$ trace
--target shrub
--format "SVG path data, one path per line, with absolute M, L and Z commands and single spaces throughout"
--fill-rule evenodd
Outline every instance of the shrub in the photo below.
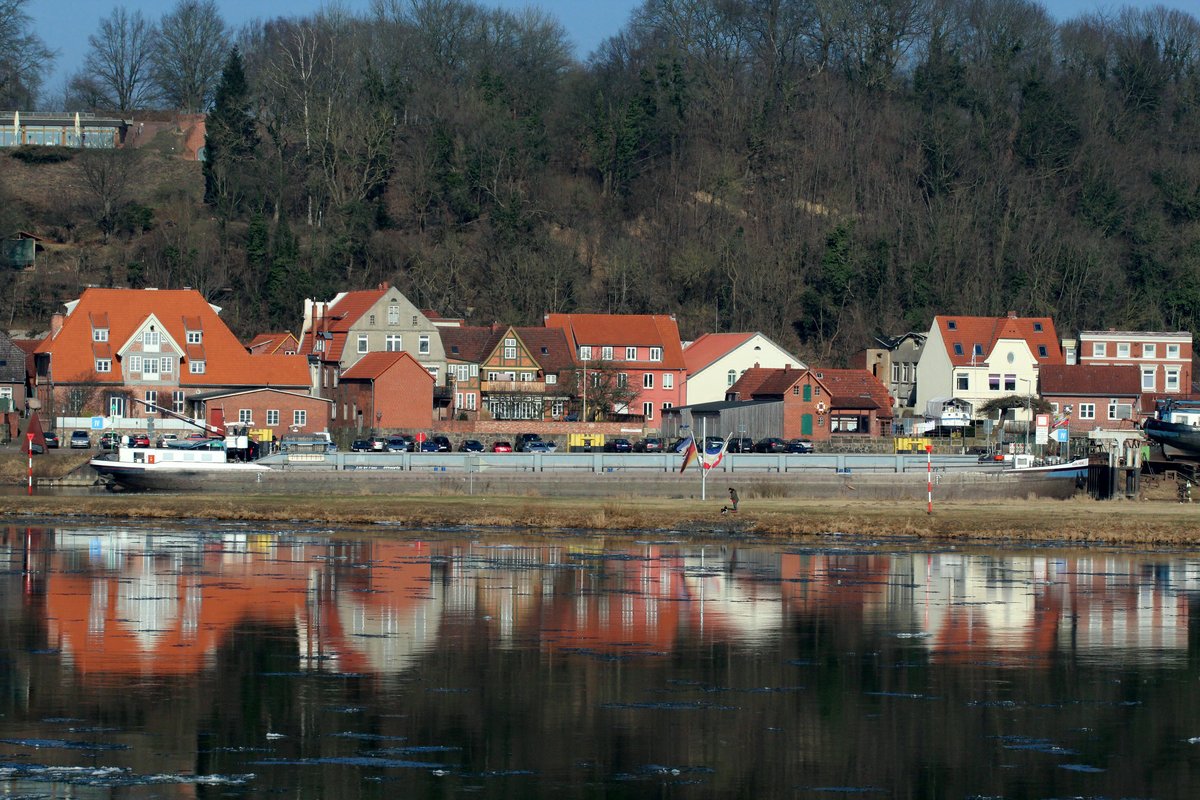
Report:
M 11 151 L 11 157 L 29 164 L 48 164 L 69 161 L 74 157 L 75 151 L 69 148 L 56 146 L 23 145 Z

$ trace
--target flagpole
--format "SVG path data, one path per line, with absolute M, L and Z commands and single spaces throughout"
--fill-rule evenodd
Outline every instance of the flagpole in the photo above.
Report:
M 702 427 L 703 431 L 702 438 L 702 443 L 699 449 L 702 475 L 702 501 L 706 501 L 706 481 L 708 469 L 707 468 L 707 437 L 706 433 L 707 421 L 707 417 L 702 418 Z

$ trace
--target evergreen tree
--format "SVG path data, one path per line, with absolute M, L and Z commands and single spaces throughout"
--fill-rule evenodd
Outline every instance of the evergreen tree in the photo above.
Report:
M 216 93 L 213 108 L 206 121 L 206 159 L 204 163 L 205 201 L 216 208 L 223 222 L 234 216 L 261 182 L 253 179 L 252 172 L 259 140 L 254 119 L 250 113 L 250 95 L 239 50 L 235 46 L 227 60 Z

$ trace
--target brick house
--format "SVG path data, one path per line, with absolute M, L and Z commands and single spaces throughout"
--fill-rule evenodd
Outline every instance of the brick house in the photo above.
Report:
M 355 434 L 400 430 L 427 430 L 432 422 L 434 376 L 408 352 L 378 352 L 365 355 L 343 373 L 334 393 L 333 430 L 350 431 Z
M 435 385 L 441 385 L 447 364 L 439 328 L 401 293 L 387 283 L 381 283 L 375 289 L 343 292 L 327 303 L 306 300 L 304 321 L 298 351 L 308 357 L 312 372 L 313 393 L 331 398 L 341 375 L 363 357 L 375 352 L 408 352 L 435 378 Z
M 979 417 L 979 408 L 990 400 L 1013 395 L 1033 395 L 1037 390 L 1039 368 L 1048 365 L 1063 365 L 1064 358 L 1052 319 L 1046 317 L 1022 318 L 1011 312 L 1005 317 L 968 317 L 951 315 L 935 316 L 917 365 L 915 414 L 940 419 L 940 409 L 952 403 L 969 409 L 972 416 Z
M 257 431 L 269 430 L 271 439 L 279 440 L 289 433 L 314 433 L 327 431 L 329 423 L 331 402 L 304 392 L 288 391 L 272 388 L 221 391 L 199 394 L 189 398 L 193 416 L 219 427 L 236 423 Z
M 291 332 L 283 332 L 259 334 L 245 347 L 253 355 L 279 354 L 292 355 L 299 353 L 299 341 Z
M 1192 336 L 1190 332 L 1175 332 L 1085 331 L 1079 333 L 1077 355 L 1079 365 L 1102 366 L 1129 365 L 1137 367 L 1139 379 L 1139 387 L 1142 392 L 1181 396 L 1190 394 L 1192 386 Z
M 272 355 L 251 356 L 220 318 L 218 307 L 209 304 L 196 290 L 114 289 L 91 288 L 66 305 L 66 313 L 53 315 L 50 334 L 35 348 L 35 390 L 49 417 L 109 416 L 114 427 L 143 428 L 147 416 L 167 416 L 148 411 L 144 403 L 186 415 L 193 395 L 253 388 L 273 388 L 307 394 L 310 374 L 304 356 Z
M 642 415 L 648 428 L 656 428 L 660 410 L 685 404 L 687 370 L 675 317 L 663 315 L 570 314 L 546 314 L 544 327 L 562 329 L 576 365 L 581 370 L 600 367 L 616 370 L 638 391 L 636 399 L 626 408 L 604 409 L 606 413 Z
M 0 412 L 13 412 L 22 415 L 26 409 L 27 387 L 26 351 L 15 343 L 6 333 L 0 331 Z
M 502 326 L 494 325 L 486 327 L 470 326 L 444 328 L 441 332 L 446 351 L 454 399 L 453 403 L 454 415 L 472 419 L 549 421 L 564 419 L 572 400 L 574 362 L 563 331 L 559 328 Z
M 1083 433 L 1095 429 L 1133 429 L 1138 427 L 1142 418 L 1142 393 L 1139 368 L 1133 364 L 1111 365 L 1096 365 L 1081 364 L 1045 366 L 1040 373 L 1040 396 L 1049 402 L 1056 421 L 1065 421 L 1073 433 Z
M 797 357 L 791 354 L 761 333 L 705 333 L 685 347 L 683 353 L 688 372 L 686 385 L 685 400 L 688 405 L 722 401 L 727 391 L 746 370 L 754 366 L 781 367 L 793 364 L 804 367 Z
M 842 434 L 875 437 L 890 436 L 893 417 L 892 399 L 882 382 L 868 371 L 859 369 L 842 369 L 794 368 L 789 366 L 781 369 L 751 368 L 728 390 L 727 400 L 779 401 L 783 404 L 781 437 L 827 441 Z

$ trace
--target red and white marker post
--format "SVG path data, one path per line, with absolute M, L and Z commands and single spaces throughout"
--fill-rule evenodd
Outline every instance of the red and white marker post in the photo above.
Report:
M 28 440 L 28 494 L 30 497 L 33 493 L 33 450 L 34 434 L 27 434 Z
M 927 514 L 932 515 L 932 474 L 931 461 L 932 445 L 926 445 L 927 463 Z

